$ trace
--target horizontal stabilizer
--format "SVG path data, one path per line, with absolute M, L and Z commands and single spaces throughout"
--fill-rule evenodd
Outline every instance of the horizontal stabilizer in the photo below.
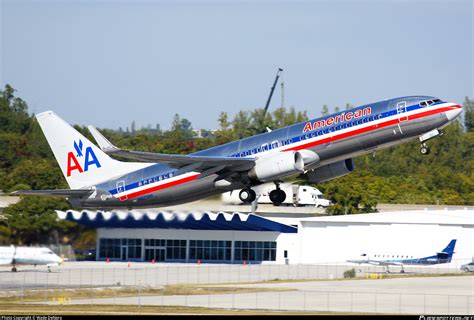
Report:
M 151 162 L 165 164 L 175 168 L 179 168 L 198 163 L 200 164 L 196 171 L 203 171 L 207 169 L 217 167 L 230 168 L 235 171 L 243 171 L 251 169 L 255 163 L 255 159 L 249 158 L 238 158 L 218 156 L 200 156 L 171 154 L 165 154 L 149 152 L 123 150 L 115 146 L 108 140 L 93 126 L 87 126 L 102 151 L 109 155 L 117 156 L 143 162 Z
M 78 198 L 90 195 L 94 192 L 94 189 L 55 189 L 53 190 L 20 190 L 12 192 L 11 195 L 26 195 L 45 196 L 68 197 Z

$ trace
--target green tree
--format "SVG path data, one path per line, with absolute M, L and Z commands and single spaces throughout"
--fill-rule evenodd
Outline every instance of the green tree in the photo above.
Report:
M 472 100 L 465 96 L 465 100 L 463 104 L 464 116 L 464 126 L 467 132 L 471 132 L 474 131 L 474 100 Z
M 77 226 L 75 223 L 66 221 L 58 221 L 55 210 L 66 210 L 71 208 L 65 200 L 54 198 L 32 197 L 22 197 L 21 201 L 4 209 L 3 213 L 6 219 L 1 222 L 2 226 L 10 231 L 10 237 L 9 241 L 13 244 L 20 245 L 28 245 L 38 243 L 56 243 L 63 242 L 63 237 L 71 232 Z

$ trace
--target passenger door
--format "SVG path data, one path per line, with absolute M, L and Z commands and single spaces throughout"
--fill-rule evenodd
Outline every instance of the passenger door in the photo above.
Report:
M 125 191 L 125 183 L 123 179 L 122 181 L 118 181 L 116 184 L 117 193 L 121 193 Z M 125 196 L 122 196 L 121 199 L 126 199 L 128 198 L 126 194 Z
M 408 119 L 407 112 L 407 108 L 406 101 L 402 101 L 397 103 L 397 113 L 399 117 L 399 122 L 407 121 Z

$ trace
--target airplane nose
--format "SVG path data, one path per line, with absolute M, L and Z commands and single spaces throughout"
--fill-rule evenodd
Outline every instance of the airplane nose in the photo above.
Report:
M 448 118 L 448 121 L 451 121 L 458 117 L 461 113 L 462 111 L 462 107 L 459 105 L 454 105 L 451 110 L 446 111 L 445 113 L 447 118 Z

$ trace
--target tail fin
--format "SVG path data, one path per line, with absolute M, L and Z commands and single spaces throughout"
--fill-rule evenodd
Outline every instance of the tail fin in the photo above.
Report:
M 52 111 L 47 111 L 36 115 L 36 117 L 47 140 L 62 171 L 71 189 L 78 189 L 93 186 L 97 184 L 143 168 L 151 164 L 126 162 L 121 162 L 110 157 Z
M 456 239 L 454 239 L 449 242 L 449 244 L 441 251 L 444 253 L 448 254 L 449 258 L 450 257 L 453 255 L 456 242 Z
M 454 254 L 454 250 L 456 242 L 456 239 L 454 239 L 449 242 L 449 243 L 442 251 L 442 252 L 437 253 L 437 257 L 440 263 L 447 263 L 451 262 L 453 254 Z

